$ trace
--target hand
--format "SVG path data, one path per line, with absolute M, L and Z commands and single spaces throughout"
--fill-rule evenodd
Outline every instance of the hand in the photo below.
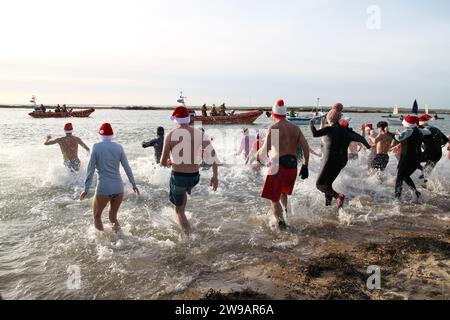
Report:
M 80 201 L 84 201 L 87 197 L 88 193 L 87 192 L 83 192 L 80 196 Z
M 138 197 L 140 194 L 140 192 L 138 188 L 137 187 L 133 187 L 134 194 L 135 193 Z
M 210 187 L 211 186 L 213 190 L 213 191 L 217 191 L 218 185 L 218 180 L 217 176 L 213 176 L 211 179 Z
M 51 139 L 52 138 L 51 135 L 48 135 L 47 137 L 47 141 Z
M 172 165 L 172 162 L 170 158 L 169 160 L 168 158 L 166 166 L 169 167 L 173 166 Z
M 309 172 L 308 167 L 307 165 L 303 165 L 301 168 L 299 176 L 300 176 L 302 180 L 304 180 L 308 178 L 309 176 Z

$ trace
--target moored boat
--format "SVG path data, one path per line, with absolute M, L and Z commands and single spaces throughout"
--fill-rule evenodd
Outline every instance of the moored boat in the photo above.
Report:
M 34 118 L 67 118 L 71 117 L 82 118 L 88 117 L 96 110 L 92 108 L 89 109 L 76 111 L 64 112 L 48 112 L 36 111 L 29 113 L 30 116 Z

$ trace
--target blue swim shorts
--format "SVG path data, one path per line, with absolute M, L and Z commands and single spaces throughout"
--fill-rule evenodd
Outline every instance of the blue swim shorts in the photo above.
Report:
M 198 184 L 200 180 L 200 176 L 198 172 L 194 173 L 186 173 L 172 172 L 170 180 L 170 192 L 169 196 L 170 202 L 176 206 L 182 206 L 185 194 L 191 194 L 192 189 Z

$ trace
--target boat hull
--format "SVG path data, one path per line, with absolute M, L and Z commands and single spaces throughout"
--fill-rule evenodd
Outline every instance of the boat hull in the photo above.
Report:
M 191 117 L 191 125 L 195 122 L 201 122 L 206 125 L 212 125 L 235 124 L 251 124 L 259 117 L 264 113 L 260 110 L 256 110 L 254 111 L 238 114 L 227 116 L 206 116 L 208 117 L 200 116 L 195 116 Z
M 71 118 L 69 117 L 82 118 L 88 117 L 96 110 L 91 108 L 86 110 L 67 112 L 33 112 L 29 113 L 30 116 L 34 118 Z
M 288 117 L 287 120 L 292 123 L 298 125 L 309 125 L 311 121 L 311 118 L 295 117 Z M 316 118 L 315 123 L 316 124 L 320 124 L 320 122 L 321 118 Z

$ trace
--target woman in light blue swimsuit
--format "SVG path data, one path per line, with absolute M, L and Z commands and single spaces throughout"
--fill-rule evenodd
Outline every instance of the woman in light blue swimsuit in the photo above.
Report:
M 112 127 L 109 123 L 105 123 L 100 128 L 99 133 L 102 138 L 102 142 L 97 143 L 93 146 L 87 172 L 84 191 L 80 197 L 81 201 L 85 200 L 91 186 L 95 169 L 97 169 L 98 177 L 96 192 L 93 202 L 94 225 L 97 230 L 103 231 L 103 224 L 101 219 L 102 213 L 108 203 L 110 203 L 109 218 L 115 232 L 121 229 L 117 218 L 117 214 L 124 197 L 124 185 L 120 173 L 120 164 L 124 169 L 133 188 L 134 192 L 139 196 L 139 190 L 136 185 L 133 174 L 122 146 L 112 141 L 113 133 Z

